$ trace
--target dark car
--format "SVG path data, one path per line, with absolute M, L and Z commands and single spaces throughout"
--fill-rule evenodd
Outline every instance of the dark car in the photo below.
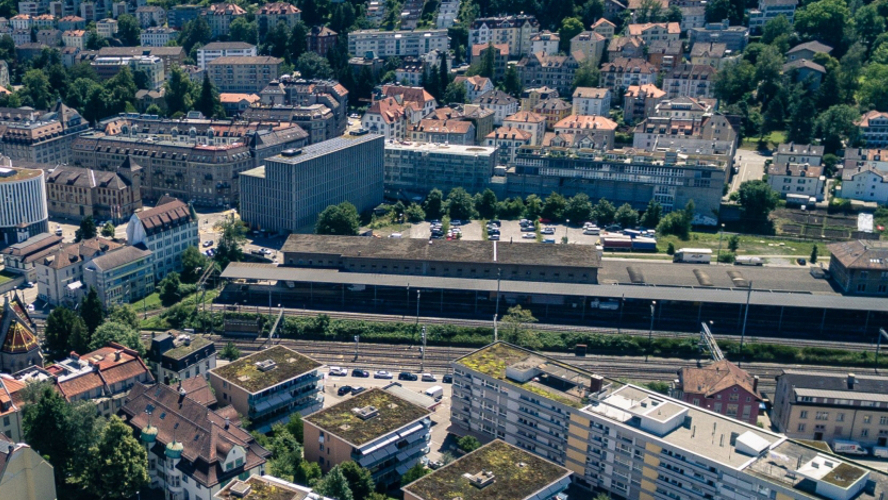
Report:
M 348 394 L 352 392 L 352 387 L 347 385 L 343 386 L 342 386 L 338 389 L 337 393 L 339 396 L 343 396 Z
M 802 258 L 798 258 L 797 261 L 798 264 L 803 266 L 806 265 L 806 259 Z
M 451 374 L 445 374 L 442 378 L 442 382 L 445 383 L 451 383 L 453 382 L 453 378 Z
M 365 387 L 359 386 L 355 386 L 357 387 L 353 387 L 351 390 L 352 395 L 357 395 L 365 391 L 366 389 Z
M 352 372 L 352 376 L 355 377 L 364 378 L 368 378 L 370 377 L 370 373 L 366 370 L 360 369 L 354 369 Z
M 406 372 L 401 372 L 398 376 L 398 380 L 413 381 L 417 381 L 418 379 L 418 375 L 412 373 Z

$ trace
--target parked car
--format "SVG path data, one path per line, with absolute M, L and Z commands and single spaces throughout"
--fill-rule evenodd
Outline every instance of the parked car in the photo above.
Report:
M 329 374 L 332 376 L 347 376 L 348 372 L 347 369 L 341 367 L 335 366 L 331 366 L 329 370 Z
M 63 235 L 63 231 L 61 227 L 60 227 L 56 229 L 55 233 L 57 236 L 61 236 Z
M 536 238 L 536 234 L 535 233 L 527 232 L 528 233 L 523 233 L 522 236 L 523 239 L 534 239 Z
M 498 226 L 502 225 L 501 224 L 501 221 L 498 219 L 493 219 L 488 222 L 490 224 L 494 224 Z
M 452 219 L 450 225 L 453 227 L 457 227 L 462 225 L 462 221 L 458 219 L 454 219 L 453 221 Z
M 341 386 L 338 390 L 337 393 L 339 396 L 343 396 L 348 394 L 352 392 L 352 387 L 347 385 L 343 385 L 345 386 Z
M 365 391 L 366 389 L 365 387 L 361 386 L 355 386 L 357 387 L 353 387 L 351 390 L 352 395 L 356 395 L 361 393 Z
M 353 377 L 364 378 L 368 378 L 370 375 L 368 371 L 367 370 L 359 369 L 355 369 L 351 372 Z
M 374 378 L 379 379 L 392 379 L 393 377 L 392 373 L 384 370 L 379 370 L 374 373 Z
M 421 377 L 421 380 L 425 382 L 437 382 L 436 378 L 433 374 L 429 373 L 423 373 Z
M 542 234 L 550 235 L 554 235 L 555 233 L 555 228 L 550 226 L 548 227 L 546 227 L 543 229 L 541 231 Z
M 433 470 L 435 470 L 439 469 L 444 466 L 444 463 L 440 461 L 434 460 L 428 463 L 429 468 Z
M 445 383 L 452 383 L 453 379 L 453 378 L 452 374 L 445 374 L 442 378 L 442 382 Z
M 500 240 L 500 235 L 498 234 L 491 234 L 493 235 L 489 235 L 488 239 L 492 241 L 496 241 Z
M 207 247 L 211 247 L 214 243 L 214 241 L 212 240 L 207 240 L 203 242 L 203 246 L 206 248 Z
M 250 253 L 254 255 L 264 255 L 262 251 L 258 249 L 255 249 L 250 251 Z
M 418 380 L 418 376 L 416 374 L 408 372 L 401 372 L 398 376 L 398 380 L 411 381 L 416 381 Z
M 592 227 L 584 229 L 583 234 L 586 235 L 599 235 L 601 231 L 600 230 L 599 228 L 595 227 Z
M 806 259 L 804 258 L 797 258 L 796 261 L 798 264 L 803 266 L 806 265 Z

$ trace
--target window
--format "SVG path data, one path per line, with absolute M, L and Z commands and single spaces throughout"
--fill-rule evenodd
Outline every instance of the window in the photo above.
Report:
M 880 425 L 884 425 L 888 424 L 888 416 L 881 416 L 880 419 L 879 423 Z
M 860 435 L 862 437 L 867 437 L 868 435 L 868 429 L 862 429 Z
M 871 423 L 871 415 L 865 415 L 863 419 L 863 421 L 866 425 L 867 424 Z
M 844 420 L 845 414 L 843 413 L 838 413 L 836 417 L 836 421 L 839 422 L 843 422 Z
M 808 411 L 801 411 L 799 417 L 801 419 L 807 419 L 808 417 Z
M 829 416 L 829 412 L 816 412 L 815 420 L 828 420 Z
M 804 432 L 805 430 L 806 424 L 802 423 L 803 424 L 798 424 L 797 432 Z

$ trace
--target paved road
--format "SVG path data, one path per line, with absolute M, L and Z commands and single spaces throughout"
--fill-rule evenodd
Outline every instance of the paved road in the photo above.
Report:
M 733 178 L 731 183 L 730 192 L 734 192 L 738 190 L 741 183 L 746 181 L 757 180 L 761 180 L 764 175 L 764 166 L 765 162 L 768 158 L 756 152 L 748 150 L 738 150 L 735 161 L 740 166 L 739 171 Z

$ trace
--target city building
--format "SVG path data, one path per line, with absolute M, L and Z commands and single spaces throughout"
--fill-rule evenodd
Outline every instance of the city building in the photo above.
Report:
M 858 166 L 845 166 L 842 170 L 842 181 L 841 190 L 836 191 L 844 198 L 859 201 L 883 204 L 888 203 L 888 171 L 868 162 Z
M 407 111 L 404 106 L 397 101 L 393 96 L 380 99 L 374 100 L 361 119 L 362 128 L 369 131 L 370 133 L 382 135 L 387 140 L 405 139 L 408 126 Z
M 539 102 L 533 109 L 534 113 L 544 117 L 546 126 L 551 129 L 555 124 L 571 115 L 572 105 L 564 100 L 559 98 L 550 98 Z
M 344 135 L 348 122 L 347 114 L 348 100 L 348 92 L 339 82 L 332 80 L 315 80 L 293 79 L 285 76 L 277 81 L 273 81 L 259 93 L 260 103 L 249 108 L 243 113 L 243 117 L 251 121 L 261 120 L 290 122 L 296 124 L 309 134 L 309 143 L 313 144 Z
M 530 54 L 542 53 L 545 55 L 556 55 L 559 51 L 560 37 L 557 33 L 553 33 L 547 30 L 545 30 L 533 35 L 530 40 Z
M 546 55 L 542 53 L 535 53 L 521 59 L 517 64 L 517 69 L 521 82 L 525 88 L 544 86 L 557 89 L 561 95 L 569 95 L 573 84 L 575 74 L 585 57 L 581 51 L 567 55 Z
M 231 117 L 238 116 L 242 114 L 253 105 L 260 102 L 261 98 L 255 94 L 231 93 L 222 93 L 218 96 L 227 116 Z
M 62 42 L 64 46 L 76 48 L 84 51 L 86 42 L 87 32 L 83 30 L 70 30 L 62 33 Z
M 36 32 L 36 42 L 42 44 L 52 47 L 58 47 L 61 43 L 61 31 L 57 29 L 42 29 Z
M 544 86 L 540 87 L 532 88 L 525 88 L 522 92 L 520 102 L 520 111 L 532 111 L 533 109 L 540 101 L 560 97 L 558 90 Z
M 431 473 L 420 479 L 402 487 L 405 500 L 451 500 L 458 497 L 467 500 L 487 500 L 495 498 L 507 498 L 517 500 L 545 500 L 559 497 L 570 485 L 571 471 L 501 440 L 494 440 L 486 445 Z
M 12 162 L 7 159 L 7 166 L 0 167 L 0 197 L 6 201 L 0 208 L 0 233 L 3 237 L 0 241 L 0 247 L 5 247 L 12 244 L 23 242 L 31 237 L 48 231 L 48 213 L 43 170 L 16 168 L 11 166 Z
M 454 82 L 464 84 L 466 88 L 466 97 L 468 101 L 472 101 L 481 95 L 493 90 L 495 88 L 492 81 L 488 78 L 476 75 L 468 77 L 464 76 L 459 76 L 454 79 Z
M 221 57 L 257 57 L 257 51 L 256 46 L 245 42 L 212 42 L 197 49 L 197 62 L 200 69 L 206 70 L 209 63 Z
M 701 0 L 670 0 L 670 6 L 674 5 L 677 6 L 682 15 L 680 25 L 682 33 L 685 33 L 691 29 L 705 26 L 706 22 L 706 2 Z
M 830 54 L 833 50 L 833 48 L 815 40 L 803 43 L 796 46 L 787 51 L 785 54 L 788 62 L 794 61 L 798 59 L 805 59 L 811 61 L 814 59 L 817 54 Z
M 707 65 L 717 69 L 722 69 L 724 58 L 730 53 L 727 49 L 727 45 L 723 43 L 701 42 L 697 42 L 692 46 L 690 54 L 691 58 L 690 61 L 692 65 Z
M 291 415 L 297 412 L 305 417 L 323 408 L 323 375 L 319 372 L 323 365 L 310 358 L 283 346 L 274 346 L 209 371 L 209 382 L 218 400 L 225 404 L 231 404 L 238 414 L 245 416 L 259 432 L 267 432 L 274 423 L 287 423 Z
M 368 52 L 374 52 L 378 58 L 413 56 L 422 56 L 434 50 L 445 52 L 449 50 L 450 40 L 446 29 L 436 29 L 424 31 L 389 31 L 361 30 L 348 33 L 348 53 L 353 54 L 364 54 Z
M 132 215 L 127 226 L 127 242 L 131 245 L 142 245 L 151 252 L 148 259 L 158 282 L 171 272 L 182 272 L 181 254 L 190 246 L 198 247 L 200 243 L 197 217 L 192 207 L 177 199 L 163 196 L 154 208 L 141 211 Z
M 694 119 L 652 116 L 637 124 L 634 129 L 633 146 L 638 149 L 647 151 L 670 150 L 685 154 L 721 155 L 731 159 L 738 145 L 738 133 L 734 126 L 726 116 L 718 114 L 712 114 L 699 121 Z
M 34 110 L 30 108 L 0 108 L 0 153 L 13 160 L 22 160 L 37 163 L 46 163 L 50 164 L 69 163 L 72 143 L 78 135 L 88 129 L 89 125 L 76 110 L 65 105 L 59 101 L 46 110 Z
M 83 265 L 94 258 L 123 246 L 124 244 L 97 237 L 51 248 L 49 252 L 40 252 L 34 258 L 35 279 L 38 289 L 38 297 L 53 306 L 63 305 L 72 308 L 81 302 L 87 291 L 84 284 Z
M 5 498 L 14 499 L 41 500 L 56 500 L 57 496 L 53 466 L 36 451 L 26 444 L 16 440 L 12 440 L 7 436 L 0 434 L 0 488 Z
M 436 27 L 439 29 L 447 29 L 453 26 L 457 17 L 460 3 L 460 0 L 445 0 L 440 3 L 436 19 Z
M 493 76 L 495 80 L 501 80 L 504 76 L 509 57 L 509 45 L 506 43 L 501 43 L 497 44 L 493 44 L 494 57 L 493 62 L 494 69 Z M 471 47 L 471 57 L 470 62 L 474 64 L 480 64 L 490 47 L 491 43 L 483 44 L 478 43 Z
M 23 410 L 25 403 L 21 390 L 25 388 L 26 384 L 17 380 L 10 375 L 4 373 L 0 373 L 0 439 L 7 438 L 15 442 L 19 442 L 23 441 L 22 418 Z M 56 500 L 54 496 L 52 500 Z
M 681 29 L 679 23 L 675 22 L 668 22 L 664 23 L 651 23 L 629 24 L 627 28 L 628 35 L 638 37 L 647 45 L 649 45 L 656 41 L 677 41 L 681 33 Z
M 168 45 L 170 41 L 177 39 L 179 31 L 171 28 L 163 27 L 152 27 L 142 30 L 140 36 L 140 41 L 142 46 L 149 46 L 160 47 Z
M 21 274 L 25 276 L 25 281 L 36 282 L 36 275 L 35 266 L 37 261 L 44 255 L 51 252 L 57 248 L 62 240 L 63 237 L 48 233 L 41 233 L 21 242 L 10 245 L 1 252 L 6 272 L 7 271 L 14 274 Z
M 374 482 L 381 488 L 387 489 L 399 485 L 401 477 L 429 452 L 431 420 L 431 411 L 379 388 L 371 389 L 304 418 L 305 461 L 320 464 L 322 472 L 327 472 L 335 466 L 347 461 L 352 461 L 371 472 Z
M 442 107 L 425 116 L 423 120 L 433 120 L 450 121 L 461 120 L 469 122 L 474 125 L 475 135 L 474 144 L 482 144 L 485 137 L 493 130 L 494 111 L 487 109 L 482 109 L 478 105 L 470 104 L 459 104 L 452 107 Z
M 36 327 L 22 302 L 16 294 L 11 299 L 5 294 L 3 305 L 3 311 L 0 317 L 0 372 L 16 372 L 32 366 L 43 367 L 43 356 L 40 349 Z
M 410 193 L 412 197 L 416 195 L 423 196 L 436 187 L 446 193 L 456 187 L 462 187 L 470 193 L 482 192 L 489 183 L 496 165 L 496 150 L 490 147 L 467 145 L 460 145 L 435 141 L 420 143 L 414 141 L 409 143 L 386 142 L 384 153 L 384 187 L 388 193 Z M 455 123 L 472 124 L 464 121 Z M 442 123 L 436 120 L 432 123 Z
M 281 74 L 283 59 L 268 56 L 228 57 L 218 57 L 207 64 L 207 74 L 210 80 L 220 92 L 247 93 L 259 93 L 272 81 L 278 79 Z
M 95 288 L 99 298 L 106 308 L 117 305 L 127 304 L 146 297 L 155 291 L 155 285 L 153 260 L 158 260 L 151 251 L 141 249 L 134 246 L 127 246 L 110 251 L 103 255 L 94 258 L 83 266 L 83 272 L 84 284 L 87 289 Z
M 186 55 L 183 47 L 175 47 L 165 46 L 163 47 L 104 47 L 99 50 L 97 57 L 106 57 L 129 58 L 141 56 L 147 56 L 158 57 L 163 61 L 165 74 L 169 74 L 173 65 L 185 66 Z
M 334 268 L 342 271 L 400 275 L 466 278 L 495 280 L 499 278 L 505 280 L 568 283 L 597 283 L 601 256 L 593 247 L 585 245 L 527 245 L 490 241 L 455 240 L 449 241 L 439 240 L 430 245 L 425 239 L 403 238 L 367 238 L 302 234 L 289 236 L 282 248 L 285 265 L 306 268 Z
M 796 144 L 791 142 L 778 145 L 776 153 L 774 156 L 773 163 L 778 164 L 790 164 L 794 163 L 803 164 L 807 164 L 813 166 L 821 166 L 822 160 L 825 150 L 825 146 L 820 146 L 808 144 Z
M 882 148 L 888 146 L 888 113 L 875 110 L 870 110 L 862 115 L 856 124 L 860 129 L 860 137 L 864 140 L 865 144 L 868 148 Z
M 840 289 L 845 294 L 855 295 L 888 296 L 888 247 L 876 240 L 851 240 L 853 241 L 834 243 L 827 246 L 830 253 L 829 270 L 831 279 Z M 888 428 L 878 434 L 888 436 Z M 887 415 L 884 422 L 888 422 Z
M 72 30 L 85 29 L 86 25 L 86 20 L 78 16 L 64 16 L 58 20 L 58 26 L 59 30 L 65 31 Z
M 582 53 L 586 61 L 589 61 L 593 66 L 598 67 L 607 45 L 608 38 L 600 33 L 593 31 L 583 31 L 570 40 L 570 51 L 572 54 L 578 52 Z
M 230 482 L 214 495 L 213 500 L 303 500 L 307 499 L 318 500 L 333 500 L 326 497 L 322 497 L 313 492 L 311 488 L 288 482 L 269 475 L 253 475 L 244 480 L 239 479 Z M 269 499 L 269 495 L 274 495 L 273 499 Z
M 397 85 L 385 85 L 381 87 L 381 96 L 395 98 L 399 104 L 406 106 L 412 102 L 412 112 L 408 116 L 410 122 L 415 123 L 432 112 L 437 108 L 437 103 L 434 97 L 422 87 L 409 87 Z
M 402 59 L 401 63 L 395 71 L 395 81 L 402 85 L 413 86 L 419 86 L 423 83 L 424 76 L 429 69 L 423 60 L 415 57 L 407 57 Z
M 614 37 L 616 29 L 616 25 L 607 19 L 602 17 L 590 26 L 591 31 L 600 34 L 609 40 Z
M 134 56 L 132 57 L 96 57 L 90 64 L 100 79 L 105 80 L 109 80 L 118 74 L 123 67 L 129 67 L 132 73 L 141 72 L 145 73 L 147 79 L 148 87 L 153 90 L 158 90 L 162 88 L 165 81 L 165 73 L 163 60 L 156 56 Z
M 142 208 L 141 189 L 141 168 L 128 155 L 121 165 L 113 171 L 106 171 L 61 165 L 54 168 L 46 177 L 46 189 L 49 215 L 76 220 L 89 216 L 96 220 L 108 220 L 116 224 L 128 220 L 134 213 Z
M 541 145 L 547 128 L 547 118 L 541 114 L 528 111 L 521 111 L 509 116 L 503 120 L 503 126 L 525 131 L 530 134 L 530 145 Z
M 328 206 L 347 201 L 353 204 L 359 212 L 374 208 L 383 200 L 383 137 L 375 134 L 356 135 L 349 135 L 312 145 L 300 150 L 287 150 L 278 156 L 266 159 L 263 166 L 241 173 L 239 180 L 242 195 L 240 211 L 242 219 L 253 228 L 282 233 L 296 230 L 316 223 L 318 214 Z
M 672 99 L 665 99 L 657 102 L 650 116 L 663 117 L 669 117 L 679 119 L 690 119 L 697 122 L 702 122 L 707 116 L 712 114 L 715 103 L 715 99 L 697 99 L 689 97 L 679 97 Z
M 610 89 L 605 88 L 577 87 L 572 96 L 572 114 L 577 115 L 608 116 L 611 107 L 612 93 Z
M 259 445 L 249 433 L 238 425 L 235 412 L 222 410 L 215 411 L 189 397 L 187 392 L 161 384 L 151 386 L 135 384 L 122 411 L 126 421 L 139 435 L 140 443 L 145 447 L 148 457 L 149 488 L 162 490 L 164 498 L 188 498 L 196 500 L 210 500 L 226 485 L 264 474 L 266 462 L 272 454 Z
M 186 23 L 200 17 L 202 9 L 197 5 L 185 5 L 181 4 L 179 5 L 172 6 L 168 12 L 168 26 L 175 29 L 182 29 Z
M 118 22 L 113 19 L 103 19 L 96 22 L 96 31 L 97 35 L 103 38 L 111 38 L 115 37 L 119 29 Z
M 806 82 L 808 87 L 812 91 L 816 91 L 819 87 L 823 78 L 827 72 L 825 67 L 821 65 L 805 59 L 797 59 L 788 63 L 784 64 L 782 68 L 784 73 L 794 73 L 794 81 L 799 82 Z
M 693 28 L 688 31 L 689 43 L 692 47 L 695 43 L 724 43 L 727 49 L 735 53 L 741 52 L 746 46 L 749 40 L 749 29 L 742 26 L 730 26 L 729 21 L 727 19 L 720 23 L 708 23 L 703 27 L 697 28 Z M 759 0 L 762 1 L 773 1 L 771 0 Z M 779 2 L 784 0 L 773 0 Z M 797 0 L 789 0 L 794 2 Z
M 216 366 L 217 353 L 215 347 L 215 343 L 202 336 L 194 336 L 187 333 L 171 330 L 153 337 L 147 359 L 157 381 L 169 385 L 176 381 L 183 381 L 195 377 L 207 377 L 207 373 Z
M 338 33 L 325 26 L 313 26 L 306 36 L 307 50 L 314 52 L 322 56 L 326 57 L 327 53 L 337 45 L 338 39 Z
M 646 60 L 653 65 L 658 68 L 660 73 L 667 74 L 675 67 L 683 61 L 683 55 L 685 51 L 683 40 L 678 40 L 670 41 L 662 40 L 653 42 L 645 46 L 646 52 Z
M 617 124 L 608 118 L 601 116 L 577 115 L 571 115 L 556 123 L 552 127 L 556 135 L 581 135 L 592 139 L 596 149 L 607 150 L 613 149 Z
M 645 57 L 645 46 L 643 41 L 639 37 L 619 36 L 613 38 L 609 41 L 607 49 L 608 55 L 608 60 L 615 60 L 619 58 L 624 58 L 633 59 Z
M 813 166 L 802 163 L 773 163 L 767 168 L 768 178 L 768 183 L 774 191 L 780 193 L 782 197 L 788 200 L 797 200 L 803 204 L 808 204 L 808 200 L 812 198 L 819 202 L 824 200 L 824 186 L 826 179 L 824 175 L 824 166 Z
M 753 425 L 757 424 L 760 404 L 762 397 L 758 390 L 758 379 L 729 361 L 723 360 L 701 367 L 684 367 L 679 370 L 677 382 L 673 388 L 671 396 L 677 399 Z
M 873 375 L 858 376 L 852 373 L 842 373 L 808 370 L 785 369 L 776 377 L 777 385 L 773 395 L 772 423 L 781 432 L 792 438 L 825 441 L 831 445 L 837 440 L 851 440 L 866 446 L 885 446 L 888 442 L 888 413 L 882 403 L 884 393 L 883 388 L 888 381 L 888 377 Z
M 603 64 L 600 70 L 600 80 L 599 87 L 607 88 L 616 94 L 622 94 L 624 90 L 632 86 L 640 86 L 656 83 L 658 69 L 654 66 L 643 59 L 618 57 L 610 62 Z
M 166 12 L 161 6 L 143 5 L 136 8 L 134 15 L 137 19 L 142 29 L 147 29 L 153 27 L 159 27 L 166 24 Z
M 476 131 L 472 123 L 460 118 L 448 120 L 424 119 L 417 123 L 408 127 L 406 136 L 412 141 L 418 143 L 434 143 L 448 145 L 461 145 L 470 146 L 475 144 Z
M 717 71 L 713 66 L 705 65 L 679 64 L 670 73 L 666 74 L 663 80 L 663 90 L 667 93 L 666 97 L 670 99 L 682 96 L 697 98 L 707 98 L 712 97 L 712 88 L 714 84 L 714 77 Z
M 495 44 L 507 44 L 509 55 L 515 58 L 531 53 L 531 38 L 539 32 L 539 23 L 535 17 L 523 14 L 514 16 L 481 18 L 475 19 L 469 27 L 468 48 L 480 44 L 486 45 L 491 42 Z
M 798 1 L 796 0 L 759 0 L 757 9 L 752 9 L 748 11 L 749 19 L 749 29 L 755 32 L 760 32 L 768 21 L 782 15 L 789 21 L 791 26 L 794 22 L 794 15 Z
M 231 22 L 236 18 L 246 15 L 246 11 L 239 6 L 233 3 L 223 3 L 210 4 L 209 8 L 201 10 L 201 15 L 205 16 L 211 30 L 211 38 L 216 39 L 228 35 Z
M 256 16 L 260 33 L 267 33 L 273 29 L 281 22 L 285 23 L 290 30 L 301 20 L 301 11 L 294 4 L 283 2 L 266 3 L 257 11 Z
M 513 115 L 518 112 L 519 106 L 519 101 L 510 95 L 498 89 L 496 89 L 481 95 L 471 102 L 477 105 L 484 109 L 488 109 L 494 111 L 494 125 L 502 125 L 506 117 Z
M 242 121 L 187 118 L 174 120 L 148 115 L 121 114 L 99 122 L 97 129 L 80 135 L 71 146 L 73 165 L 102 170 L 116 169 L 129 154 L 142 168 L 142 200 L 156 200 L 167 194 L 204 206 L 224 206 L 236 203 L 238 196 L 237 176 L 244 171 L 261 165 L 267 157 L 274 155 L 285 149 L 301 147 L 307 143 L 308 134 L 297 125 L 284 121 Z
M 493 148 L 497 150 L 497 163 L 500 165 L 510 165 L 514 163 L 515 155 L 518 148 L 531 144 L 533 136 L 530 132 L 509 126 L 504 125 L 489 133 L 486 137 L 484 142 L 484 146 Z

